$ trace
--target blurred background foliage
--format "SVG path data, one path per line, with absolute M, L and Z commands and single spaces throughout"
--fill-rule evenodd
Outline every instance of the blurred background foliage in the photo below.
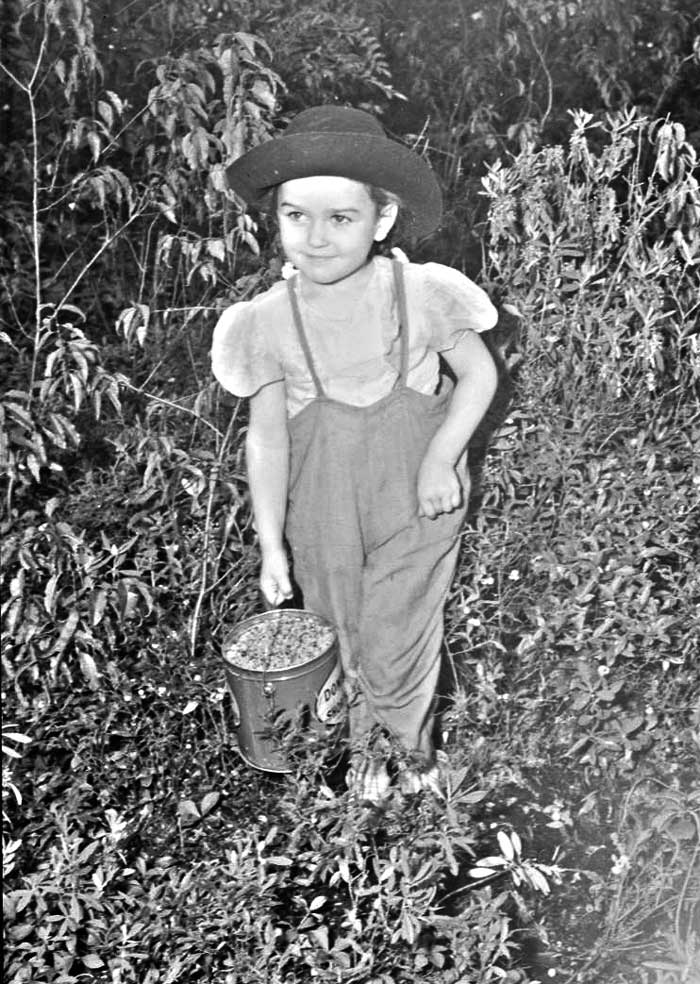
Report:
M 522 981 L 565 966 L 575 980 L 655 984 L 695 983 L 699 805 L 688 781 L 697 768 L 700 685 L 697 648 L 700 344 L 698 340 L 700 21 L 694 0 L 490 0 L 187 0 L 6 0 L 2 10 L 0 197 L 3 227 L 0 247 L 3 691 L 11 724 L 3 746 L 10 981 L 238 979 L 254 952 L 262 981 L 273 953 L 281 973 L 382 982 L 399 965 L 406 980 Z M 485 285 L 501 312 L 490 342 L 501 364 L 503 390 L 474 448 L 475 495 L 449 614 L 453 699 L 445 728 L 455 770 L 484 795 L 459 800 L 446 837 L 435 827 L 412 855 L 398 859 L 362 829 L 348 841 L 348 904 L 307 909 L 333 876 L 319 858 L 348 833 L 334 804 L 320 842 L 303 818 L 315 803 L 306 763 L 285 793 L 231 766 L 232 743 L 217 649 L 223 627 L 257 609 L 256 556 L 242 456 L 246 409 L 212 384 L 207 351 L 220 310 L 271 285 L 282 266 L 267 217 L 245 211 L 224 184 L 224 165 L 283 126 L 290 114 L 324 100 L 361 106 L 378 114 L 390 133 L 427 155 L 446 196 L 443 227 L 426 242 L 403 244 L 411 257 L 451 263 Z M 556 849 L 575 873 L 550 908 L 515 892 L 461 895 L 453 879 L 498 823 L 518 824 L 536 851 Z M 153 947 L 164 928 L 155 916 L 161 898 L 182 923 L 172 973 L 140 952 L 135 940 L 153 922 Z M 347 912 L 356 882 L 374 898 L 370 854 L 403 867 L 404 882 L 387 877 L 386 918 Z M 240 885 L 233 905 L 213 869 L 233 829 L 257 892 Z M 306 851 L 307 868 L 281 864 L 267 891 L 260 846 L 274 843 L 271 823 L 281 824 L 284 849 Z M 220 950 L 231 916 L 255 911 L 235 955 Z M 409 840 L 429 819 L 419 812 L 393 818 L 395 836 Z M 234 781 L 242 791 L 239 806 L 199 808 L 211 791 L 225 793 Z M 542 889 L 518 854 L 507 860 L 514 885 Z M 361 915 L 373 932 L 374 978 L 363 963 Z M 421 880 L 462 900 L 448 918 Z M 298 918 L 276 943 L 279 914 L 292 897 Z M 201 823 L 183 830 L 177 803 L 194 802 Z M 201 878 L 194 907 L 186 868 L 194 856 Z M 474 823 L 475 837 L 450 855 L 459 828 Z M 111 925 L 128 933 L 118 946 Z

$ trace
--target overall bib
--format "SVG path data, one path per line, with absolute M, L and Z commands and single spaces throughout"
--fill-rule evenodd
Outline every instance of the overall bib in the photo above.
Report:
M 305 608 L 329 618 L 337 627 L 349 701 L 351 743 L 359 744 L 376 723 L 385 728 L 408 750 L 432 756 L 432 709 L 439 670 L 443 628 L 443 608 L 456 565 L 460 530 L 468 504 L 434 519 L 419 517 L 416 487 L 418 470 L 431 439 L 445 417 L 452 390 L 426 395 L 407 387 L 409 332 L 402 264 L 393 265 L 399 313 L 400 373 L 391 392 L 369 406 L 354 406 L 327 397 L 319 380 L 292 282 L 287 283 L 297 333 L 317 397 L 289 421 L 291 455 L 288 510 L 285 531 L 292 553 L 294 577 L 302 592 Z

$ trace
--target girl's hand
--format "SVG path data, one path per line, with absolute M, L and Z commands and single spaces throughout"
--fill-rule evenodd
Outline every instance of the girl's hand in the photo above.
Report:
M 286 552 L 282 546 L 274 549 L 263 550 L 260 578 L 260 587 L 264 596 L 269 604 L 274 607 L 279 606 L 282 602 L 291 598 L 293 593 L 289 576 L 289 567 Z
M 454 465 L 449 461 L 428 452 L 422 462 L 418 473 L 417 486 L 417 493 L 419 508 L 418 515 L 433 519 L 444 513 L 450 513 L 461 506 L 465 492 Z

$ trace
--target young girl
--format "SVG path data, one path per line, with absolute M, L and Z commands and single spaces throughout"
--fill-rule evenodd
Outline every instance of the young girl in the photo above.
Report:
M 438 228 L 442 200 L 434 175 L 422 158 L 387 136 L 373 116 L 355 109 L 321 105 L 298 114 L 282 135 L 251 150 L 228 168 L 229 185 L 245 200 L 275 209 L 282 249 L 295 274 L 252 300 L 227 308 L 215 328 L 212 353 L 214 375 L 228 391 L 251 399 L 246 448 L 249 483 L 262 556 L 260 584 L 267 601 L 276 606 L 293 594 L 285 539 L 291 549 L 292 573 L 308 609 L 325 616 L 337 627 L 349 701 L 351 762 L 347 783 L 358 798 L 377 802 L 388 792 L 391 780 L 386 757 L 373 753 L 367 738 L 379 730 L 396 739 L 400 787 L 411 793 L 436 783 L 432 710 L 439 668 L 444 605 L 454 571 L 468 495 L 467 444 L 496 391 L 495 364 L 477 333 L 494 326 L 497 314 L 484 292 L 460 273 L 439 264 L 412 264 L 374 255 L 400 216 L 409 234 L 424 236 Z M 456 385 L 440 377 L 439 353 L 451 369 Z

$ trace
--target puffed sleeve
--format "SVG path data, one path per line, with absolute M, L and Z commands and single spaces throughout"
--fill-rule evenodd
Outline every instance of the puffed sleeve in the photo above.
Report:
M 239 397 L 250 397 L 266 384 L 283 379 L 284 373 L 278 357 L 272 349 L 272 344 L 254 301 L 236 303 L 224 311 L 214 329 L 211 352 L 212 368 L 215 377 L 224 388 Z
M 454 347 L 466 330 L 481 332 L 491 329 L 496 323 L 498 314 L 485 291 L 459 271 L 438 263 L 427 263 L 422 266 L 424 307 L 430 327 L 430 340 L 427 346 L 436 351 L 442 351 Z

